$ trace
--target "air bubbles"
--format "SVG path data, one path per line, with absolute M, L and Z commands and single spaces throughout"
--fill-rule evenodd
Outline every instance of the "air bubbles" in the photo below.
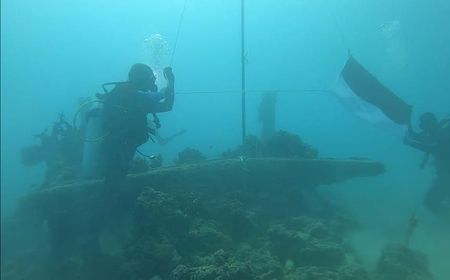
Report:
M 149 64 L 157 70 L 161 69 L 163 65 L 161 64 L 166 63 L 168 58 L 170 51 L 169 43 L 164 37 L 163 35 L 158 33 L 154 33 L 144 40 L 145 57 L 147 58 Z

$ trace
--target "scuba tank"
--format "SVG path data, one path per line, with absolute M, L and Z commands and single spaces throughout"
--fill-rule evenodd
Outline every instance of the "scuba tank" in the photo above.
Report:
M 102 85 L 103 93 L 99 93 L 95 94 L 95 97 L 89 98 L 83 103 L 80 106 L 74 118 L 74 128 L 78 117 L 81 121 L 80 129 L 80 134 L 84 143 L 82 162 L 82 176 L 84 177 L 93 178 L 101 176 L 102 170 L 102 141 L 109 136 L 110 132 L 105 130 L 104 123 L 104 107 L 105 101 L 109 93 L 108 86 L 117 86 L 126 83 L 124 82 L 110 82 Z
M 112 83 L 106 83 L 101 86 L 105 93 L 98 93 L 93 97 L 89 98 L 80 105 L 74 117 L 74 127 L 78 127 L 76 125 L 77 120 L 79 120 L 80 124 L 78 129 L 81 137 L 84 143 L 81 173 L 83 177 L 93 178 L 101 176 L 102 168 L 102 142 L 109 134 L 109 132 L 104 130 L 103 121 L 104 110 L 103 109 L 105 100 L 109 92 L 107 88 L 109 86 L 123 84 L 120 82 L 116 82 Z
M 103 105 L 103 101 L 96 97 L 97 98 L 90 99 L 83 109 L 81 118 L 83 122 L 82 123 L 83 130 L 81 132 L 85 143 L 84 145 L 82 163 L 82 176 L 87 177 L 96 177 L 101 175 L 101 143 L 104 138 L 107 137 L 107 133 L 103 129 L 102 121 Z

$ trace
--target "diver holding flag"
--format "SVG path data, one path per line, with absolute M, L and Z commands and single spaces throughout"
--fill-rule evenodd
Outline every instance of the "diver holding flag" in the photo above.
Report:
M 422 115 L 419 119 L 421 132 L 415 132 L 411 126 L 412 107 L 396 95 L 379 81 L 354 58 L 350 55 L 337 81 L 334 91 L 333 91 L 338 98 L 359 117 L 375 124 L 384 123 L 391 126 L 394 125 L 398 128 L 408 130 L 404 141 L 405 144 L 426 153 L 426 157 L 420 166 L 424 168 L 429 158 L 433 156 L 435 170 L 437 175 L 433 183 L 426 196 L 424 204 L 431 212 L 445 220 L 450 221 L 450 119 L 445 119 L 439 122 L 437 118 L 434 114 L 429 112 Z

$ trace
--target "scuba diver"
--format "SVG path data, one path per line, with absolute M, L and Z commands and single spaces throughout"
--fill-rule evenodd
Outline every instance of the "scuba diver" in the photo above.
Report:
M 430 156 L 434 158 L 434 165 L 436 172 L 436 177 L 426 196 L 425 201 L 426 207 L 436 215 L 450 221 L 450 117 L 439 122 L 437 118 L 433 113 L 428 112 L 421 115 L 419 119 L 419 126 L 422 132 L 415 132 L 410 125 L 404 143 L 418 150 L 425 152 L 426 156 L 421 165 L 421 169 L 425 167 Z
M 104 102 L 102 116 L 102 127 L 108 134 L 102 142 L 102 157 L 105 180 L 107 185 L 115 185 L 120 184 L 125 179 L 136 151 L 139 146 L 147 142 L 152 134 L 155 134 L 155 130 L 149 128 L 147 120 L 147 114 L 153 114 L 163 112 L 167 112 L 172 109 L 174 102 L 174 86 L 175 78 L 170 67 L 165 68 L 163 73 L 167 81 L 167 87 L 158 92 L 155 75 L 150 67 L 144 64 L 139 63 L 132 66 L 129 72 L 128 81 L 119 83 L 115 83 L 114 89 L 107 93 L 102 98 Z M 159 128 L 159 121 L 156 117 L 157 128 Z

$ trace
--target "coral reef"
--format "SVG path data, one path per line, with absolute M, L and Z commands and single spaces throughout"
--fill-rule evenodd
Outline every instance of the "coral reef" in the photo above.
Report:
M 264 143 L 264 147 L 265 146 L 263 155 L 270 157 L 287 157 L 310 158 L 318 158 L 318 151 L 303 142 L 299 136 L 283 131 L 278 131 L 270 138 Z
M 309 145 L 305 144 L 299 136 L 283 131 L 278 131 L 266 139 L 262 140 L 259 139 L 255 136 L 247 136 L 243 145 L 234 150 L 230 150 L 224 153 L 222 157 L 229 158 L 242 156 L 251 157 L 272 157 L 295 158 L 308 158 L 310 159 L 318 157 L 318 151 Z
M 184 190 L 179 189 L 169 192 L 146 187 L 139 196 L 134 215 L 133 233 L 130 238 L 131 242 L 126 246 L 123 276 L 127 279 L 150 279 L 154 277 L 162 279 L 315 279 L 315 275 L 335 275 L 331 279 L 366 279 L 357 277 L 368 274 L 359 266 L 349 261 L 347 255 L 352 254 L 343 243 L 342 238 L 335 230 L 339 221 L 338 217 L 305 216 L 305 209 L 292 207 L 290 215 L 281 216 L 272 208 L 261 207 L 257 205 L 259 200 L 263 206 L 270 198 L 253 197 L 251 190 L 217 192 L 217 190 L 202 191 L 198 189 Z M 295 204 L 295 198 L 285 200 L 285 204 Z M 348 275 L 359 275 L 352 278 Z

